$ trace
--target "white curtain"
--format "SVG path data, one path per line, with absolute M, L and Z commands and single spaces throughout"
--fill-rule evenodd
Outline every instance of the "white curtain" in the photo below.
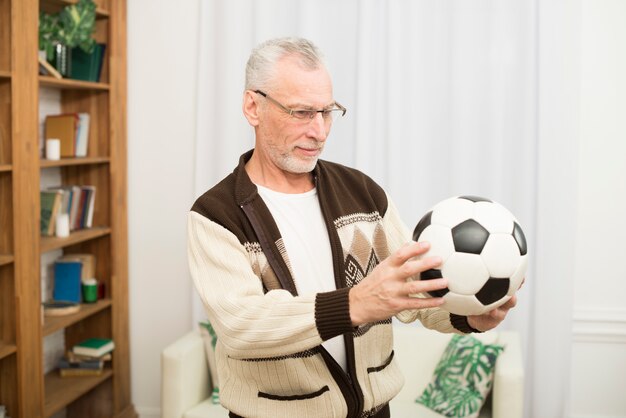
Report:
M 524 227 L 532 251 L 539 237 L 537 209 L 547 204 L 538 200 L 541 151 L 548 148 L 538 146 L 539 113 L 538 2 L 527 0 L 391 0 L 308 0 L 201 0 L 195 183 L 197 197 L 234 169 L 239 155 L 253 146 L 253 133 L 241 112 L 245 62 L 252 47 L 271 37 L 294 35 L 310 38 L 325 52 L 334 83 L 334 95 L 348 110 L 346 117 L 334 124 L 323 158 L 353 166 L 369 174 L 390 193 L 410 229 L 427 209 L 443 198 L 459 194 L 481 195 L 497 200 L 513 211 Z M 562 329 L 572 312 L 571 300 L 561 297 L 556 305 L 540 291 L 541 270 L 532 261 L 526 284 L 520 293 L 520 303 L 502 326 L 522 333 L 525 357 L 527 417 L 563 417 L 568 383 L 569 353 L 570 328 Z M 557 323 L 561 330 L 553 333 L 554 322 L 536 315 L 554 310 L 564 312 Z M 193 311 L 194 323 L 204 315 L 200 300 L 196 296 Z M 558 289 L 571 294 L 571 284 L 564 279 L 547 290 Z M 551 358 L 544 358 L 541 337 L 552 344 Z M 546 364 L 555 367 L 545 371 Z

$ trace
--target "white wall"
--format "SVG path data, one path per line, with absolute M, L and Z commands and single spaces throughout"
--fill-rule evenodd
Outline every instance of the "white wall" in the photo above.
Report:
M 160 395 L 160 350 L 191 328 L 191 284 L 187 274 L 185 217 L 193 198 L 193 148 L 195 103 L 198 1 L 130 0 L 128 4 L 129 118 L 129 202 L 131 370 L 133 402 L 142 418 L 159 417 Z M 564 209 L 576 212 L 575 275 L 574 344 L 572 353 L 571 417 L 626 417 L 626 397 L 621 393 L 626 372 L 626 307 L 623 296 L 626 292 L 626 270 L 621 260 L 626 252 L 626 223 L 626 80 L 626 2 L 619 0 L 581 0 L 580 47 L 581 60 L 579 141 L 571 144 L 578 148 L 578 206 Z
M 626 119 L 626 2 L 619 0 L 582 0 L 581 18 L 580 125 L 580 144 L 578 166 L 578 213 L 575 270 L 574 340 L 572 358 L 571 413 L 573 417 L 626 417 L 626 399 L 624 392 L 626 364 L 626 265 L 623 261 L 626 255 Z
M 191 284 L 187 273 L 186 248 L 186 216 L 192 202 L 193 146 L 195 128 L 195 89 L 197 22 L 198 1 L 130 0 L 128 4 L 128 75 L 129 201 L 130 313 L 132 400 L 142 418 L 160 416 L 160 353 L 163 348 L 190 329 Z

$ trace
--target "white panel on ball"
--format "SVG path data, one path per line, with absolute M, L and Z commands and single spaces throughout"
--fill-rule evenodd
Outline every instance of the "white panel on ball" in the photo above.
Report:
M 448 199 L 441 202 L 434 207 L 432 212 L 431 223 L 443 225 L 451 227 L 451 228 L 468 219 L 472 218 L 474 211 L 474 203 L 468 200 L 462 199 Z
M 429 225 L 422 233 L 420 237 L 419 242 L 427 241 L 430 245 L 430 249 L 421 257 L 427 257 L 435 255 L 441 257 L 444 263 L 454 251 L 452 236 L 450 228 L 439 225 Z
M 444 304 L 440 307 L 450 312 L 460 315 L 479 315 L 485 312 L 485 307 L 472 295 L 463 295 L 450 292 L 444 296 Z
M 464 253 L 455 253 L 451 255 L 443 266 L 442 273 L 443 277 L 448 279 L 448 287 L 451 292 L 457 293 L 463 295 L 474 295 L 481 289 L 489 278 L 489 273 L 480 255 Z
M 513 229 L 514 217 L 505 207 L 495 202 L 477 202 L 475 205 L 475 212 L 474 219 L 484 227 L 491 233 L 512 233 Z
M 521 256 L 517 244 L 511 234 L 491 234 L 481 254 L 483 260 L 491 277 L 498 278 L 509 278 L 517 269 L 519 265 Z

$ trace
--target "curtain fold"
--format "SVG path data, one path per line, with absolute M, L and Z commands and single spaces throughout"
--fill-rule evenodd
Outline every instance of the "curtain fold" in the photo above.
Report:
M 334 84 L 334 97 L 348 109 L 347 116 L 334 124 L 323 158 L 359 168 L 380 183 L 394 199 L 405 222 L 411 229 L 426 211 L 441 199 L 460 194 L 482 195 L 500 202 L 514 212 L 524 227 L 531 249 L 542 231 L 537 231 L 538 185 L 538 154 L 550 148 L 538 147 L 538 17 L 536 1 L 518 0 L 499 1 L 355 0 L 320 0 L 315 2 L 295 0 L 201 0 L 199 52 L 196 150 L 195 161 L 195 191 L 197 197 L 233 169 L 241 152 L 253 147 L 253 133 L 241 112 L 245 62 L 252 47 L 271 37 L 295 35 L 310 38 L 325 52 Z M 536 296 L 535 281 L 546 280 L 531 260 L 528 280 L 520 294 L 518 307 L 511 312 L 503 327 L 518 330 L 522 335 L 526 369 L 527 416 L 562 417 L 564 392 L 553 398 L 552 389 L 544 383 L 546 371 L 537 372 L 536 367 L 550 361 L 541 358 L 539 338 L 551 333 L 532 313 L 555 309 L 571 317 L 572 305 L 565 297 L 558 300 L 559 306 L 550 306 L 549 298 Z M 570 329 L 562 331 L 556 349 L 570 350 Z M 194 324 L 205 315 L 198 297 L 194 295 L 193 316 Z M 568 388 L 567 376 L 554 371 L 551 382 Z M 557 278 L 560 287 L 571 290 L 573 285 L 564 278 Z M 551 359 L 562 366 L 565 359 Z

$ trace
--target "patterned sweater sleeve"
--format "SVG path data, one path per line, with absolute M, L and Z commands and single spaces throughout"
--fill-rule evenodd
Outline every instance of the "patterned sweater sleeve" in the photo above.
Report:
M 188 219 L 188 258 L 191 275 L 195 286 L 204 303 L 208 318 L 214 327 L 228 355 L 234 358 L 257 358 L 287 355 L 307 350 L 320 344 L 323 340 L 316 326 L 315 309 L 316 299 L 315 295 L 294 296 L 284 290 L 274 290 L 264 293 L 261 281 L 253 271 L 248 253 L 235 236 L 230 231 L 195 212 L 190 212 Z
M 428 308 L 430 309 L 410 310 L 403 311 L 396 315 L 396 318 L 403 322 L 408 323 L 418 320 L 427 328 L 446 333 L 466 333 L 471 331 L 464 326 L 467 322 L 465 317 L 460 317 L 449 313 L 439 308 Z M 388 244 L 390 252 L 392 253 L 411 240 L 410 232 L 400 217 L 396 207 L 388 196 L 388 209 L 383 219 L 384 226 L 387 233 Z M 418 297 L 430 297 L 427 295 L 423 294 L 419 294 Z

